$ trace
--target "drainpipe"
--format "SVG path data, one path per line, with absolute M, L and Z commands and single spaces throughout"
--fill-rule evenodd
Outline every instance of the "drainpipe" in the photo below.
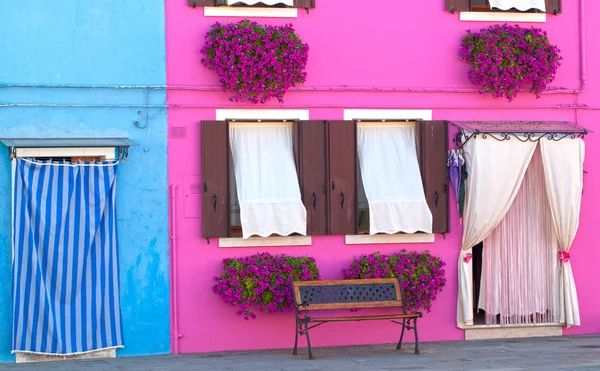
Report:
M 170 217 L 171 223 L 169 230 L 170 234 L 171 250 L 171 282 L 172 304 L 172 335 L 173 354 L 179 354 L 179 340 L 183 337 L 179 332 L 178 305 L 177 282 L 177 215 L 176 210 L 177 192 L 177 185 L 170 185 L 171 209 L 171 213 Z
M 579 89 L 572 90 L 570 91 L 564 88 L 559 88 L 546 91 L 545 94 L 554 94 L 569 93 L 576 94 L 576 101 L 578 104 L 579 100 L 580 94 L 584 92 L 586 87 L 587 74 L 586 51 L 586 32 L 585 9 L 585 0 L 579 0 L 579 33 L 580 55 L 580 85 Z

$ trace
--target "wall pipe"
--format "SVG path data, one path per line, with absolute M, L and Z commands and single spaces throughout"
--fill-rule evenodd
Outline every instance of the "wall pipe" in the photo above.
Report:
M 152 104 L 148 105 L 140 104 L 64 104 L 42 103 L 0 103 L 0 108 L 20 107 L 23 108 L 38 107 L 45 108 L 51 107 L 58 108 L 125 108 L 136 109 L 140 108 L 159 109 L 226 109 L 237 108 L 284 109 L 302 109 L 318 108 L 375 109 L 447 109 L 451 110 L 455 109 L 459 110 L 516 109 L 573 109 L 596 110 L 600 109 L 600 106 L 590 106 L 586 104 L 573 104 L 567 103 L 563 104 L 547 105 L 523 106 L 511 105 L 502 107 L 496 106 L 446 106 L 424 105 L 401 105 L 396 106 L 386 105 L 368 105 L 330 104 L 311 104 L 305 105 L 301 104 L 289 105 L 266 105 L 260 106 L 248 104 L 240 104 L 235 106 L 220 104 L 191 105 L 183 104 Z
M 288 91 L 305 92 L 370 92 L 393 93 L 480 93 L 480 90 L 475 88 L 456 88 L 414 87 L 398 87 L 358 86 L 341 85 L 337 86 L 301 86 L 291 87 Z M 69 88 L 92 89 L 139 89 L 162 90 L 189 91 L 203 91 L 207 92 L 218 91 L 224 91 L 221 85 L 196 85 L 192 86 L 178 85 L 171 85 L 167 86 L 159 85 L 72 85 L 32 84 L 0 84 L 0 88 L 55 88 L 60 89 Z M 571 89 L 559 87 L 551 87 L 541 92 L 541 94 L 577 94 L 581 89 Z
M 178 303 L 177 274 L 178 271 L 177 266 L 177 218 L 176 210 L 177 194 L 177 185 L 172 184 L 170 187 L 171 207 L 170 217 L 171 221 L 170 229 L 171 255 L 171 281 L 172 303 L 172 326 L 173 332 L 172 336 L 173 354 L 179 354 L 179 341 L 183 335 L 179 333 Z

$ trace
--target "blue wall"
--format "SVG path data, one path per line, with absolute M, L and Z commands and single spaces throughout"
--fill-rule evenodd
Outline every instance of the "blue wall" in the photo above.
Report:
M 11 0 L 0 0 L 0 23 L 5 31 L 0 33 L 0 103 L 30 103 L 37 104 L 94 105 L 103 107 L 8 107 L 0 105 L 0 137 L 129 137 L 141 145 L 130 150 L 129 157 L 120 169 L 118 181 L 118 197 L 121 285 L 121 305 L 124 331 L 125 349 L 118 351 L 117 356 L 165 353 L 170 353 L 169 322 L 169 279 L 166 109 L 146 108 L 146 104 L 163 106 L 166 92 L 162 89 L 71 88 L 5 87 L 8 84 L 132 85 L 166 85 L 164 1 L 160 0 L 97 0 L 93 1 L 63 0 L 58 1 L 30 0 L 25 3 Z M 0 144 L 0 362 L 13 361 L 10 353 L 11 323 L 10 164 L 7 149 Z M 146 125 L 146 117 L 150 117 L 148 128 L 140 128 L 133 124 L 137 120 L 140 126 Z

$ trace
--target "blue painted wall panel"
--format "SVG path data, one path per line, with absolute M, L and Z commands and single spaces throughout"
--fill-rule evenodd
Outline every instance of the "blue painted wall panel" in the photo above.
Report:
M 0 87 L 0 102 L 41 104 L 94 105 L 104 107 L 0 107 L 0 137 L 129 137 L 141 145 L 130 150 L 130 156 L 120 169 L 118 191 L 121 295 L 125 348 L 118 351 L 117 356 L 165 353 L 170 353 L 169 322 L 169 290 L 167 156 L 166 109 L 145 109 L 144 104 L 163 105 L 165 101 L 165 90 L 66 88 L 14 88 Z M 56 84 L 165 85 L 164 3 L 160 0 L 144 1 L 130 0 L 60 1 L 30 0 L 25 3 L 9 0 L 0 0 L 0 23 L 7 32 L 0 33 L 0 43 L 3 56 L 0 60 L 0 85 L 14 83 L 37 84 Z M 11 322 L 10 165 L 7 149 L 0 145 L 0 362 L 14 360 L 10 353 Z M 136 119 L 141 126 L 146 125 L 146 117 L 150 117 L 149 126 L 143 129 L 133 125 Z

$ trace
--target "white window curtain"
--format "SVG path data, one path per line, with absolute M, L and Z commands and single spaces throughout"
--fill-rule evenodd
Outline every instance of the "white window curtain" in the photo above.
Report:
M 290 6 L 293 6 L 293 0 L 227 0 L 227 5 L 232 5 L 236 4 L 241 3 L 248 5 L 255 5 L 260 3 L 271 6 L 272 5 L 282 4 Z
M 519 189 L 537 143 L 514 140 L 500 141 L 478 137 L 469 139 L 464 146 L 464 152 L 467 169 L 469 175 L 466 181 L 466 192 L 463 225 L 462 251 L 459 255 L 459 291 L 457 307 L 457 322 L 459 326 L 463 326 L 473 320 L 472 274 L 473 270 L 470 252 L 473 246 L 481 242 L 488 237 L 504 217 L 511 205 Z
M 285 236 L 295 233 L 306 235 L 306 210 L 302 202 L 293 152 L 292 124 L 283 123 L 230 123 L 230 144 L 234 167 L 240 210 L 240 214 L 243 238 L 248 238 L 254 235 L 265 237 L 275 234 Z
M 369 207 L 370 235 L 379 233 L 394 234 L 400 232 L 410 233 L 421 232 L 432 233 L 432 215 L 426 201 L 416 152 L 415 129 L 415 124 L 402 122 L 376 123 L 367 123 L 359 122 L 358 127 L 358 152 L 361 175 Z
M 583 188 L 583 166 L 585 147 L 583 140 L 576 138 L 557 141 L 541 140 L 541 150 L 545 176 L 546 188 L 554 226 L 558 240 L 560 252 L 561 270 L 560 291 L 564 305 L 560 320 L 569 326 L 580 325 L 579 309 L 576 289 L 571 266 L 569 252 L 578 228 L 581 200 Z
M 536 9 L 546 12 L 545 0 L 489 0 L 490 6 L 492 8 L 496 8 L 502 10 L 508 10 L 514 8 L 520 11 L 526 11 L 530 9 Z
M 539 147 L 534 153 L 519 190 L 510 208 L 500 223 L 484 241 L 483 246 L 482 272 L 478 308 L 485 310 L 487 325 L 528 325 L 538 323 L 559 323 L 560 306 L 558 286 L 559 282 L 558 243 L 552 222 L 552 217 L 545 188 L 544 171 Z

